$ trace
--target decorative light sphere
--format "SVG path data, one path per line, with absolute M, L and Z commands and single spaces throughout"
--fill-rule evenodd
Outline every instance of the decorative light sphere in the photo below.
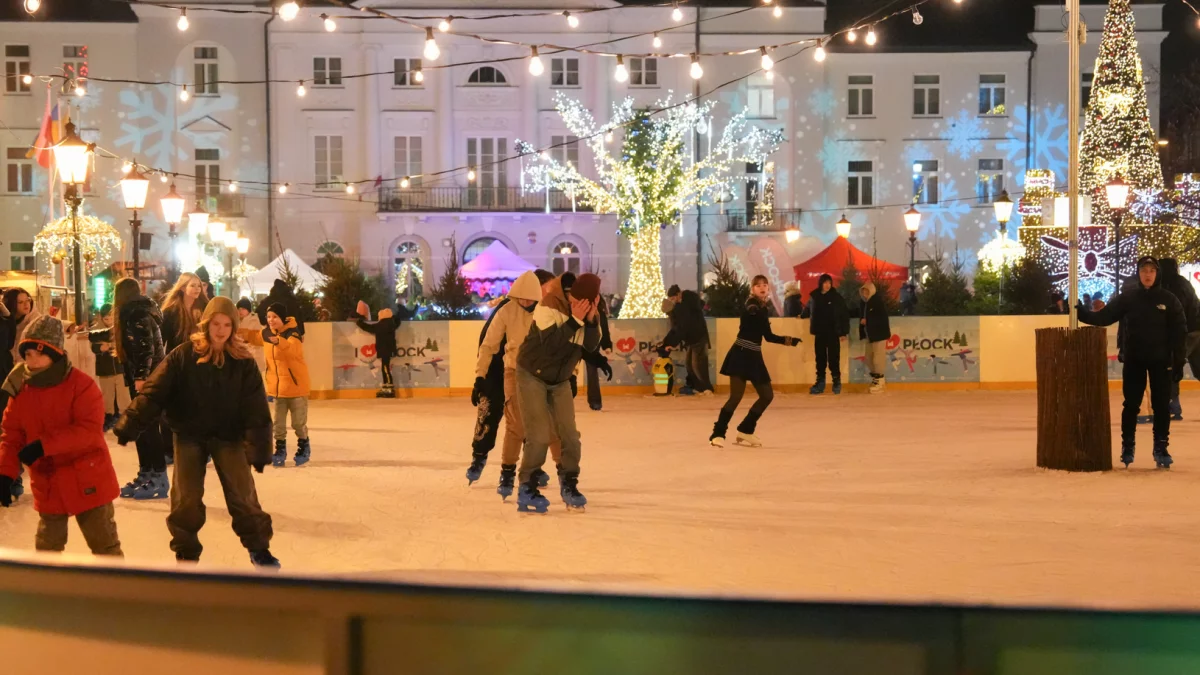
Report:
M 41 0 L 24 0 L 24 8 L 29 14 L 33 14 L 37 12 L 40 8 L 41 4 Z
M 279 6 L 279 16 L 284 22 L 294 20 L 298 15 L 300 9 L 298 3 L 293 0 L 288 0 L 288 1 Z

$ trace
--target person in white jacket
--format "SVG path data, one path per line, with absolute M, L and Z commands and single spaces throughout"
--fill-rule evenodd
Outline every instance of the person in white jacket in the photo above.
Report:
M 504 416 L 505 430 L 502 446 L 502 463 L 497 493 L 505 499 L 513 493 L 517 464 L 526 435 L 522 420 L 516 388 L 516 364 L 520 346 L 529 334 L 535 307 L 542 298 L 543 288 L 534 272 L 527 270 L 516 279 L 508 294 L 508 300 L 496 310 L 478 351 L 475 386 L 477 390 L 486 386 L 485 378 L 494 355 L 504 350 Z M 561 445 L 556 441 L 551 444 L 550 451 L 555 462 L 560 462 Z M 548 484 L 548 476 L 543 470 L 538 478 L 542 486 Z

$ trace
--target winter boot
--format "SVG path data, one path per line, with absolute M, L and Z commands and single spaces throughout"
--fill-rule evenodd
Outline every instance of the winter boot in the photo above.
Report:
M 268 548 L 256 551 L 250 551 L 249 554 L 252 564 L 256 567 L 278 569 L 281 567 L 281 563 L 276 557 L 272 555 Z
M 487 461 L 487 454 L 479 454 L 473 453 L 471 463 L 466 472 L 466 476 L 468 480 L 468 486 L 479 480 Z
M 759 447 L 763 444 L 754 433 L 758 421 L 761 415 L 758 411 L 750 410 L 742 422 L 737 426 L 737 436 L 734 444 L 752 447 Z
M 840 395 L 842 391 L 841 381 L 840 377 L 834 377 L 832 380 L 832 393 L 835 395 Z
M 169 491 L 170 487 L 168 478 L 164 472 L 149 472 L 146 482 L 139 485 L 132 495 L 133 499 L 141 501 L 142 500 L 165 499 L 169 496 Z
M 287 455 L 286 444 L 286 439 L 277 439 L 275 442 L 275 451 L 272 456 L 272 466 L 278 468 L 284 467 L 286 462 Z
M 118 416 L 111 414 L 105 414 L 105 418 L 103 426 L 103 432 L 106 433 L 110 431 L 115 425 L 119 418 Z
M 20 498 L 24 493 L 23 477 L 18 476 L 12 484 L 10 493 L 14 501 Z
M 578 484 L 579 472 L 562 473 L 560 493 L 569 511 L 583 511 L 587 503 L 586 497 L 577 489 Z
M 295 466 L 302 466 L 310 460 L 311 452 L 310 442 L 308 438 L 298 439 L 298 448 L 294 458 Z
M 538 487 L 546 487 L 549 482 L 549 477 L 548 473 L 541 469 L 536 469 L 532 472 L 531 479 L 536 480 Z
M 886 384 L 884 375 L 873 375 L 872 383 L 869 388 L 869 394 L 879 394 L 884 393 Z
M 1164 469 L 1169 469 L 1173 463 L 1173 459 L 1168 451 L 1168 441 L 1156 439 L 1154 443 L 1153 455 L 1157 468 Z
M 1123 442 L 1122 445 L 1121 461 L 1127 469 L 1129 465 L 1133 463 L 1135 454 L 1135 446 L 1133 442 Z
M 120 498 L 132 498 L 139 487 L 149 479 L 150 472 L 146 471 L 139 471 L 135 478 L 123 486 L 120 491 Z
M 718 419 L 714 425 L 712 434 L 710 436 L 710 445 L 717 447 L 724 447 L 725 437 L 727 433 L 729 423 L 733 415 L 733 411 L 728 411 L 723 408 L 720 411 Z
M 520 485 L 518 493 L 518 512 L 527 512 L 546 513 L 549 505 L 549 500 L 541 494 L 538 489 L 535 481 L 531 479 L 529 482 Z
M 389 385 L 384 388 L 384 398 L 393 399 L 395 398 L 395 391 L 393 385 Z
M 825 390 L 826 380 L 824 374 L 821 374 L 818 378 L 815 384 L 810 389 L 810 395 L 818 395 L 823 394 Z
M 514 487 L 516 471 L 517 468 L 515 464 L 502 464 L 497 492 L 505 500 L 512 495 Z

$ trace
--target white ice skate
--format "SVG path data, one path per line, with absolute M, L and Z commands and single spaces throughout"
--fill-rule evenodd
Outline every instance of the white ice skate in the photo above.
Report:
M 869 394 L 879 394 L 884 393 L 885 389 L 885 378 L 881 377 L 873 381 L 869 388 Z
M 719 436 L 710 439 L 710 445 L 719 448 L 723 448 L 725 444 L 725 438 Z
M 736 438 L 735 444 L 751 447 L 762 447 L 762 442 L 755 434 L 746 434 L 739 431 Z

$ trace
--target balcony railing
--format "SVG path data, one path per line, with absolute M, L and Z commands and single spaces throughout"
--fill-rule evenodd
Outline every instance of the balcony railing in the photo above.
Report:
M 379 190 L 378 212 L 482 211 L 515 212 L 535 212 L 547 210 L 557 212 L 568 212 L 572 211 L 591 212 L 590 208 L 578 203 L 573 204 L 570 193 L 557 190 L 522 193 L 521 188 L 467 187 L 420 187 L 406 188 L 384 187 Z
M 793 228 L 799 228 L 802 209 L 772 210 L 768 211 L 755 209 L 735 209 L 728 210 L 718 216 L 724 221 L 727 231 L 734 232 L 760 232 L 783 231 Z
M 245 217 L 244 195 L 239 193 L 231 194 L 197 194 L 196 198 L 204 209 L 211 215 L 221 217 Z

